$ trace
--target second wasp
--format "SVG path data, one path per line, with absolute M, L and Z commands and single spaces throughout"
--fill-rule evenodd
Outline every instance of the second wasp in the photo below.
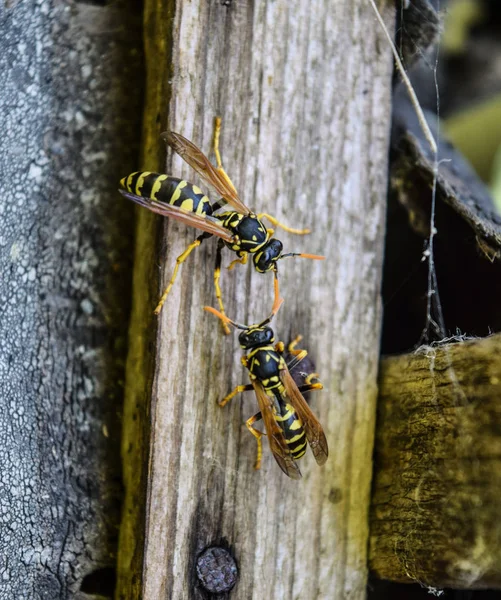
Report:
M 302 235 L 309 233 L 309 229 L 295 229 L 282 224 L 269 213 L 254 213 L 242 201 L 229 177 L 223 168 L 219 152 L 219 141 L 221 120 L 218 116 L 215 121 L 214 145 L 217 167 L 191 142 L 178 133 L 167 131 L 161 135 L 168 145 L 209 184 L 217 191 L 221 198 L 213 203 L 197 186 L 177 177 L 145 171 L 132 173 L 122 179 L 120 193 L 125 197 L 158 214 L 178 220 L 203 231 L 177 258 L 175 268 L 154 312 L 158 315 L 176 279 L 180 265 L 187 259 L 191 252 L 201 244 L 204 239 L 214 236 L 218 236 L 214 282 L 216 294 L 221 314 L 225 313 L 219 281 L 221 268 L 221 252 L 225 245 L 239 256 L 227 268 L 232 269 L 237 263 L 246 264 L 250 253 L 256 270 L 261 273 L 271 271 L 275 272 L 275 302 L 278 298 L 277 260 L 295 256 L 313 259 L 323 259 L 323 256 L 300 253 L 283 253 L 283 242 L 273 237 L 274 230 L 265 228 L 262 219 L 267 219 L 273 225 L 291 233 Z M 220 212 L 228 204 L 233 209 Z M 224 323 L 225 332 L 229 334 L 229 327 Z

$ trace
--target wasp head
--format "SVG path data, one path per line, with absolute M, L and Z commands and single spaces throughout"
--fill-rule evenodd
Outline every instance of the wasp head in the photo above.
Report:
M 256 327 L 251 327 L 242 332 L 239 336 L 239 342 L 241 347 L 247 350 L 271 344 L 274 340 L 274 334 L 272 328 L 265 326 L 254 326 Z
M 283 245 L 281 241 L 272 237 L 263 248 L 254 255 L 254 264 L 257 271 L 263 273 L 275 269 L 275 263 L 281 258 L 281 254 L 283 249 Z

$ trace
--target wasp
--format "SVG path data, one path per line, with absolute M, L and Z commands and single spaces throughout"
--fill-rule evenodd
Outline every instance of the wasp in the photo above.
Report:
M 217 403 L 223 408 L 236 395 L 245 391 L 254 390 L 260 411 L 246 421 L 246 426 L 257 442 L 257 454 L 255 469 L 260 469 L 262 458 L 262 436 L 267 435 L 272 453 L 283 472 L 293 479 L 301 479 L 301 472 L 296 463 L 306 452 L 308 443 L 318 464 L 323 465 L 328 457 L 328 445 L 322 426 L 312 412 L 304 398 L 302 393 L 323 388 L 316 373 L 301 373 L 304 383 L 298 387 L 290 372 L 307 356 L 307 351 L 295 348 L 299 337 L 289 345 L 289 354 L 293 357 L 287 364 L 283 356 L 285 347 L 282 341 L 274 345 L 274 331 L 268 326 L 283 300 L 279 299 L 275 301 L 271 315 L 257 325 L 242 325 L 231 320 L 225 315 L 211 307 L 203 307 L 227 323 L 243 331 L 239 335 L 240 346 L 247 352 L 240 361 L 248 371 L 251 384 L 236 386 L 233 391 Z M 266 433 L 255 428 L 254 424 L 260 420 L 264 422 Z
M 284 355 L 284 359 L 288 366 L 289 371 L 297 386 L 301 388 L 304 384 L 308 384 L 317 382 L 320 383 L 319 379 L 319 375 L 315 370 L 315 365 L 309 354 L 302 356 L 303 351 L 297 349 L 297 345 L 302 339 L 302 335 L 298 335 L 286 346 L 287 351 Z M 309 390 L 304 390 L 303 395 L 308 403 Z M 301 360 L 297 361 L 297 355 L 301 356 Z M 311 389 L 323 389 L 314 387 Z
M 199 187 L 187 181 L 169 175 L 150 172 L 135 172 L 119 181 L 122 187 L 119 191 L 125 197 L 155 213 L 177 220 L 203 231 L 177 258 L 173 273 L 154 311 L 158 315 L 176 279 L 180 266 L 203 240 L 215 236 L 219 238 L 217 248 L 214 275 L 214 284 L 220 312 L 225 314 L 220 286 L 221 258 L 222 249 L 226 246 L 237 254 L 238 258 L 232 261 L 228 267 L 230 271 L 237 263 L 246 264 L 248 256 L 252 255 L 255 269 L 261 273 L 272 271 L 277 272 L 277 261 L 287 257 L 299 257 L 324 260 L 323 256 L 300 253 L 283 253 L 282 241 L 272 237 L 275 231 L 264 226 L 263 219 L 267 219 L 273 225 L 291 233 L 302 235 L 309 233 L 308 229 L 295 229 L 282 224 L 274 217 L 266 213 L 255 214 L 242 201 L 222 165 L 219 149 L 221 119 L 216 117 L 213 144 L 217 167 L 191 142 L 178 133 L 169 130 L 161 134 L 166 143 L 191 167 L 195 170 L 204 181 L 215 189 L 222 198 L 212 203 Z M 276 278 L 275 293 L 275 303 L 278 298 L 278 281 Z M 219 211 L 229 204 L 233 210 Z M 228 324 L 224 323 L 225 332 L 229 333 Z

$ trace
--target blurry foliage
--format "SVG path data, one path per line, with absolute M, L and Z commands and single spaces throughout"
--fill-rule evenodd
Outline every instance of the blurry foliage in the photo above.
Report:
M 463 73 L 462 85 L 467 95 L 471 89 L 468 73 L 468 67 L 477 70 L 479 82 L 484 80 L 486 93 L 475 102 L 470 98 L 465 107 L 447 117 L 444 124 L 445 133 L 453 143 L 469 161 L 483 180 L 491 186 L 497 209 L 501 212 L 501 94 L 501 70 L 499 66 L 501 62 L 501 24 L 497 10 L 491 2 L 477 0 L 450 0 L 447 4 L 444 32 L 441 43 L 443 52 L 448 61 L 457 61 L 459 67 L 458 71 Z M 461 65 L 466 66 L 462 72 Z M 461 93 L 461 85 L 457 89 Z
M 493 194 L 497 209 L 501 212 L 501 144 L 497 150 L 494 160 L 492 173 L 491 186 L 491 190 Z

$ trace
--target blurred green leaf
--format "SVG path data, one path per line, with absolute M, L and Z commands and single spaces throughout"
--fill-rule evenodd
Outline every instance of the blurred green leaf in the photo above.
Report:
M 478 174 L 485 182 L 489 182 L 491 179 L 495 154 L 501 144 L 501 94 L 491 100 L 469 109 L 456 114 L 445 121 L 444 128 L 447 136 L 469 161 Z

